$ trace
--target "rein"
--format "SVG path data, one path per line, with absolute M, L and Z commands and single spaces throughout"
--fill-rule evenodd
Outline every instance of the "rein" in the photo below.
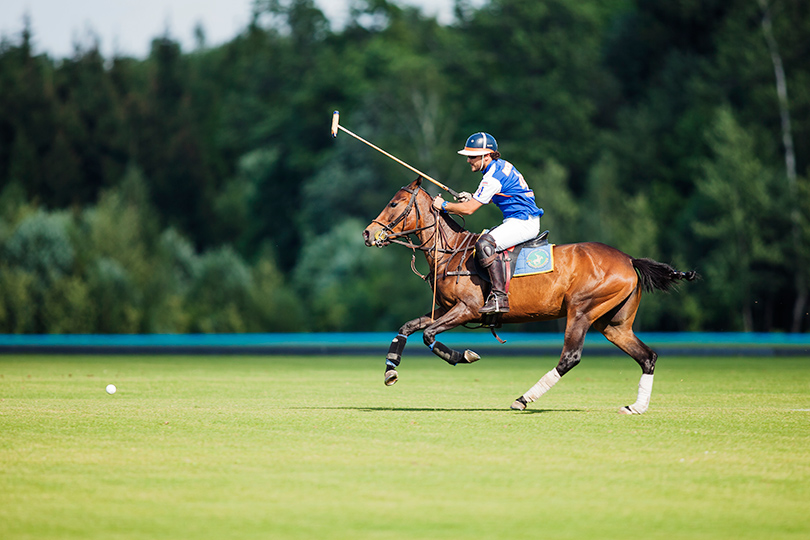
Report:
M 451 261 L 456 254 L 464 251 L 464 256 L 459 260 L 459 271 L 467 257 L 467 252 L 473 249 L 475 235 L 469 233 L 460 245 L 449 247 L 439 247 L 440 245 L 451 246 L 447 231 L 439 225 L 439 213 L 431 208 L 431 212 L 435 217 L 432 224 L 417 227 L 408 230 L 404 229 L 398 232 L 393 229 L 405 220 L 412 210 L 416 210 L 416 225 L 422 220 L 420 209 L 415 200 L 419 192 L 425 190 L 420 186 L 413 190 L 406 187 L 401 188 L 411 195 L 406 208 L 395 218 L 387 224 L 381 222 L 376 219 L 372 221 L 384 229 L 376 234 L 374 240 L 379 244 L 386 242 L 402 245 L 413 250 L 411 265 L 412 271 L 423 280 L 428 281 L 430 277 L 420 273 L 417 269 L 415 263 L 415 251 L 434 252 L 434 282 L 433 287 L 435 295 L 439 254 L 450 255 L 443 263 L 445 275 L 462 275 L 458 273 L 449 273 L 448 268 Z M 430 236 L 419 244 L 410 241 L 410 236 L 432 228 L 436 229 L 432 236 L 433 244 L 429 246 Z M 399 238 L 408 238 L 403 241 Z

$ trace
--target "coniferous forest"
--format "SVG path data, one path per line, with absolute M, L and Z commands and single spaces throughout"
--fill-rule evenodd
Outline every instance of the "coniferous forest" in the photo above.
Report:
M 331 331 L 395 331 L 402 322 L 430 311 L 431 290 L 410 268 L 411 250 L 400 246 L 365 248 L 360 233 L 413 173 L 350 137 L 329 135 L 332 110 L 340 110 L 342 125 L 456 190 L 473 191 L 480 179 L 456 153 L 471 132 L 486 131 L 497 137 L 502 155 L 524 173 L 545 213 L 542 223 L 554 243 L 602 241 L 637 257 L 650 257 L 703 276 L 675 292 L 645 295 L 635 327 L 643 331 L 810 332 L 810 4 L 804 0 L 521 0 L 457 1 L 455 22 L 445 25 L 415 9 L 384 0 L 358 0 L 346 25 L 336 30 L 311 0 L 256 0 L 250 24 L 225 45 L 207 46 L 202 28 L 194 50 L 184 50 L 170 35 L 154 36 L 148 58 L 104 57 L 91 35 L 77 43 L 70 58 L 53 58 L 39 51 L 29 22 L 0 40 L 0 333 L 129 333 Z M 501 221 L 491 204 L 466 220 L 467 228 L 478 231 Z M 527 331 L 558 331 L 559 322 L 524 326 Z M 429 272 L 421 255 L 416 268 Z

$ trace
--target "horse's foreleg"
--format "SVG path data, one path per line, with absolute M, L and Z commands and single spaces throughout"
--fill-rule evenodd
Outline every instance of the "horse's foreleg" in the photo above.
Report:
M 387 386 L 391 386 L 397 382 L 398 376 L 397 368 L 400 364 L 403 352 L 409 335 L 425 328 L 431 324 L 432 320 L 428 315 L 426 315 L 407 322 L 399 329 L 398 334 L 392 341 L 386 359 L 386 365 L 385 369 L 384 382 Z
M 516 410 L 524 410 L 528 404 L 537 400 L 555 385 L 560 379 L 564 375 L 580 362 L 582 350 L 586 333 L 590 324 L 586 317 L 582 316 L 573 319 L 569 318 L 565 334 L 564 345 L 558 365 L 547 373 L 531 388 L 525 393 L 514 401 L 510 408 Z
M 425 329 L 423 336 L 424 343 L 436 355 L 452 365 L 473 363 L 481 358 L 478 354 L 468 349 L 463 352 L 452 349 L 435 339 L 436 335 L 470 321 L 476 319 L 479 315 L 475 313 L 464 303 L 458 303 L 446 313 Z

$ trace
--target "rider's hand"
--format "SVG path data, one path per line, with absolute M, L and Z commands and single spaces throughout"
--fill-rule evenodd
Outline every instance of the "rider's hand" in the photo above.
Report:
M 433 208 L 439 211 L 443 210 L 442 209 L 442 204 L 445 202 L 441 195 L 442 194 L 438 194 L 434 199 L 432 204 Z
M 469 201 L 472 197 L 472 195 L 468 192 L 460 192 L 457 197 L 457 201 L 461 203 L 463 203 Z

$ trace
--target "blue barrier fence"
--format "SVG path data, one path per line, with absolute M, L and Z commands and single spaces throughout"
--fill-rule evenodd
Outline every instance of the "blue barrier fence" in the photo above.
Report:
M 258 354 L 262 355 L 377 354 L 384 357 L 394 333 L 262 333 L 258 334 L 166 334 L 130 335 L 0 335 L 0 354 Z M 810 334 L 722 333 L 640 333 L 639 337 L 661 355 L 705 355 L 810 356 Z M 470 348 L 482 354 L 514 355 L 559 355 L 563 342 L 562 333 L 520 333 L 498 332 L 507 343 L 500 344 L 486 331 L 459 331 L 439 335 L 439 340 L 453 348 Z M 585 354 L 624 354 L 597 332 L 592 332 L 586 337 Z M 407 354 L 430 354 L 419 333 L 411 337 Z

